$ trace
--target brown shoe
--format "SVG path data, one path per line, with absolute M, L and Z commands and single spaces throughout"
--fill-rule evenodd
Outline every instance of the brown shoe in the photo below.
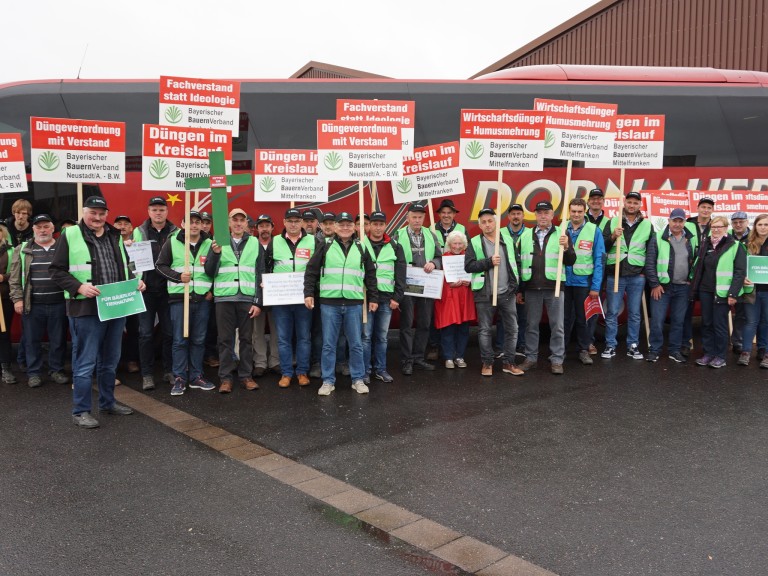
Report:
M 310 384 L 310 378 L 305 374 L 299 374 L 298 376 L 298 380 L 299 386 L 305 386 Z
M 598 350 L 594 344 L 590 344 L 589 347 L 588 351 L 590 355 L 597 355 L 598 351 Z
M 537 364 L 537 360 L 531 360 L 526 358 L 518 367 L 524 372 L 535 368 Z
M 551 373 L 557 375 L 562 375 L 564 372 L 563 365 L 561 364 L 552 364 L 551 367 Z
M 134 361 L 128 361 L 127 364 L 126 368 L 128 373 L 138 373 L 140 369 L 138 363 Z
M 291 376 L 283 375 L 280 379 L 278 383 L 279 387 L 284 388 L 286 388 L 290 386 L 291 382 Z
M 492 365 L 487 364 L 483 364 L 482 366 L 481 373 L 482 376 L 492 376 L 493 374 L 493 369 Z
M 503 363 L 503 372 L 516 376 L 521 376 L 525 374 L 525 372 L 517 366 L 513 364 Z
M 241 383 L 246 389 L 250 391 L 258 389 L 259 387 L 256 381 L 251 378 L 243 378 L 245 379 L 241 379 Z
M 210 367 L 217 367 L 221 364 L 220 363 L 218 359 L 214 357 L 210 357 L 204 361 L 204 364 Z
M 219 391 L 222 394 L 231 393 L 232 391 L 232 381 L 227 379 L 223 379 L 220 384 Z

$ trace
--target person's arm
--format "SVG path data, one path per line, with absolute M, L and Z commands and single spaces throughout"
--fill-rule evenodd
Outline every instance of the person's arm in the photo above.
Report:
M 652 289 L 660 286 L 657 270 L 658 252 L 658 241 L 655 235 L 651 234 L 646 250 L 646 257 L 644 269 L 644 273 L 646 277 L 646 281 Z
M 475 252 L 473 244 L 469 242 L 465 254 L 464 266 L 465 272 L 472 273 L 483 273 L 489 270 L 493 267 L 492 259 L 490 257 L 485 258 L 483 253 L 483 258 L 479 259 Z
M 217 274 L 219 268 L 221 256 L 221 248 L 216 243 L 214 239 L 210 248 L 207 257 L 204 267 L 205 273 L 212 278 Z
M 392 299 L 399 304 L 403 299 L 406 286 L 406 281 L 407 267 L 403 250 L 401 244 L 395 244 L 395 252 L 396 256 L 395 267 L 395 288 Z
M 737 248 L 734 260 L 734 265 L 732 282 L 728 294 L 729 299 L 731 298 L 736 299 L 740 291 L 742 290 L 746 276 L 747 254 L 746 247 L 740 242 L 737 241 Z
M 376 273 L 376 267 L 369 253 L 365 250 L 363 250 L 364 280 L 367 292 L 367 299 L 369 303 L 374 303 L 378 302 L 378 293 Z
M 442 249 L 435 233 L 431 230 L 427 229 L 427 233 L 431 233 L 435 244 L 435 254 L 434 258 L 430 261 L 434 264 L 435 269 L 442 270 Z
M 320 277 L 322 263 L 328 244 L 323 243 L 314 253 L 310 259 L 305 270 L 304 279 L 304 289 L 305 303 L 307 298 L 314 298 L 315 289 Z
M 182 274 L 176 271 L 171 268 L 172 258 L 171 241 L 167 241 L 161 249 L 156 264 L 156 270 L 165 278 L 174 283 L 182 283 Z
M 560 237 L 566 238 L 567 244 L 564 248 L 563 257 L 563 266 L 573 266 L 576 261 L 576 255 L 572 240 L 569 234 L 566 233 L 565 235 Z M 561 234 L 560 233 L 559 229 L 555 233 Z
M 66 234 L 62 234 L 59 239 L 56 250 L 49 268 L 51 279 L 61 288 L 69 293 L 72 298 L 77 294 L 82 284 L 69 273 L 69 252 Z
M 18 247 L 12 250 L 11 265 L 9 277 L 7 280 L 9 283 L 9 293 L 11 301 L 15 303 L 23 301 L 23 290 L 21 284 L 21 270 L 20 247 Z
M 602 284 L 604 271 L 603 264 L 605 249 L 602 232 L 598 227 L 595 233 L 593 249 L 593 254 L 594 266 L 590 291 L 598 293 L 600 292 Z
M 263 273 L 263 251 L 260 244 L 256 252 L 256 262 L 254 263 L 255 269 L 255 291 L 253 305 L 257 307 L 261 310 L 263 307 L 263 294 L 262 281 L 261 277 Z M 249 241 L 259 242 L 256 236 L 249 238 Z

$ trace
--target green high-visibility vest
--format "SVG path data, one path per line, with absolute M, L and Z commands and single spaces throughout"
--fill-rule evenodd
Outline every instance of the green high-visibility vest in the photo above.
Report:
M 403 248 L 406 263 L 409 265 L 413 265 L 413 257 L 410 240 L 408 233 L 407 226 L 398 230 L 397 235 L 397 241 Z M 429 228 L 422 228 L 421 232 L 424 239 L 425 257 L 427 263 L 435 258 L 435 237 Z
M 222 247 L 220 265 L 213 282 L 214 288 L 214 296 L 233 296 L 239 293 L 249 296 L 255 295 L 256 285 L 256 268 L 261 246 L 256 237 L 243 237 L 244 246 L 238 261 L 230 244 Z
M 314 254 L 315 244 L 315 237 L 312 235 L 305 235 L 296 246 L 296 256 L 291 250 L 288 243 L 282 235 L 273 238 L 273 260 L 274 262 L 273 273 L 302 272 L 305 270 L 310 258 Z
M 83 236 L 82 231 L 79 225 L 66 227 L 62 232 L 67 238 L 69 258 L 69 273 L 81 283 L 85 283 L 92 282 L 92 270 L 91 255 Z M 122 238 L 118 239 L 124 274 L 124 278 L 128 279 L 128 266 Z M 67 291 L 64 291 L 65 300 L 73 297 Z M 77 299 L 84 299 L 86 298 L 78 293 L 72 298 Z M 104 234 L 109 234 L 105 229 Z
M 429 228 L 434 232 L 437 239 L 439 245 L 444 249 L 445 243 L 442 233 L 437 230 L 437 222 Z M 452 231 L 458 231 L 463 232 L 466 236 L 466 230 L 465 226 L 459 223 L 457 223 Z
M 26 282 L 25 263 L 26 255 L 23 251 L 25 247 L 29 244 L 29 241 L 24 241 L 18 246 L 20 263 L 20 277 L 22 290 L 24 289 Z M 11 259 L 9 255 L 8 262 L 8 273 L 10 273 L 10 269 Z
M 379 292 L 394 293 L 395 285 L 395 270 L 396 256 L 395 243 L 391 241 L 383 245 L 377 257 L 368 237 L 363 237 L 362 244 L 376 265 L 376 269 L 377 287 Z
M 191 279 L 189 284 L 190 292 L 195 294 L 204 295 L 212 289 L 212 278 L 205 273 L 204 266 L 204 261 L 207 257 L 210 247 L 212 243 L 211 239 L 207 238 L 201 242 L 194 259 L 190 262 Z M 178 273 L 183 273 L 185 256 L 184 243 L 179 241 L 175 237 L 168 240 L 171 244 L 171 249 L 172 257 L 171 268 Z M 167 282 L 167 289 L 169 294 L 178 294 L 184 292 L 184 283 Z
M 669 271 L 671 248 L 669 241 L 663 239 L 664 230 L 656 233 L 658 251 L 656 268 L 657 274 L 660 284 L 667 284 L 671 282 L 671 278 Z M 697 237 L 693 236 L 689 240 L 691 244 L 693 253 L 696 254 L 697 244 Z M 682 233 L 685 237 L 685 232 Z
M 745 250 L 744 244 L 736 242 L 723 253 L 718 260 L 716 268 L 716 293 L 718 297 L 723 298 L 728 297 L 728 293 L 733 279 L 733 266 L 738 250 Z M 750 293 L 754 290 L 754 286 L 743 286 L 737 296 L 741 296 L 745 293 Z
M 507 249 L 506 253 L 512 274 L 517 282 L 517 264 L 515 260 L 514 243 L 508 233 L 505 235 L 502 229 L 501 234 Z M 471 289 L 474 291 L 480 290 L 484 287 L 485 279 L 485 272 L 477 272 L 471 274 Z M 483 246 L 483 234 L 479 234 L 471 239 L 471 244 L 478 260 L 484 255 Z M 501 246 L 500 253 L 501 255 Z
M 626 258 L 631 266 L 644 266 L 646 258 L 646 251 L 647 243 L 653 230 L 649 220 L 644 219 L 636 225 L 637 227 L 632 235 L 629 245 L 629 247 L 622 237 L 620 261 Z M 608 252 L 607 264 L 611 265 L 615 265 L 616 261 L 616 244 L 615 242 Z M 614 221 L 612 218 L 609 230 L 611 234 L 615 230 Z
M 534 237 L 534 228 L 528 228 L 521 234 L 520 239 L 521 269 L 522 280 L 527 281 L 531 279 L 532 275 L 532 266 L 534 247 L 534 242 L 539 242 Z M 559 244 L 560 232 L 558 227 L 555 227 L 555 231 L 550 235 L 547 241 L 544 252 L 545 260 L 545 277 L 550 280 L 556 280 L 557 276 L 557 266 L 559 258 Z M 565 278 L 565 271 L 563 266 L 561 269 L 561 278 Z
M 342 248 L 337 241 L 333 241 L 328 247 L 325 255 L 325 259 L 320 278 L 320 298 L 341 298 L 353 300 L 364 300 L 364 270 L 362 252 L 358 241 L 353 240 L 353 245 L 351 245 L 346 256 L 345 256 Z
M 594 268 L 594 264 L 593 251 L 595 234 L 597 230 L 597 225 L 585 221 L 577 237 L 574 247 L 576 254 L 576 261 L 572 267 L 573 273 L 578 276 L 588 276 L 593 274 Z M 588 247 L 581 248 L 583 242 Z

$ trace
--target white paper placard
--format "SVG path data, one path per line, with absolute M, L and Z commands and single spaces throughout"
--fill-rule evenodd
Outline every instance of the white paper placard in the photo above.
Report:
M 129 245 L 124 246 L 130 259 L 135 265 L 135 272 L 142 272 L 156 269 L 152 252 L 151 241 L 141 241 L 139 242 L 133 242 Z
M 471 281 L 471 274 L 465 271 L 464 264 L 465 259 L 464 255 L 442 254 L 442 263 L 445 280 L 450 283 L 465 280 Z
M 263 301 L 265 306 L 273 306 L 297 304 L 304 304 L 304 272 L 291 272 L 287 273 L 270 273 L 262 275 L 263 293 Z
M 408 266 L 406 274 L 406 284 L 405 295 L 410 296 L 437 299 L 441 299 L 442 293 L 444 275 L 441 270 L 434 270 L 430 273 L 426 273 L 422 267 Z

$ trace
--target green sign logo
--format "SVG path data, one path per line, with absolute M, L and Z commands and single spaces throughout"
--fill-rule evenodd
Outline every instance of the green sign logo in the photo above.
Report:
M 274 191 L 276 187 L 276 182 L 272 177 L 268 176 L 261 179 L 260 182 L 260 189 L 265 193 L 270 193 Z
M 396 188 L 399 193 L 403 194 L 407 194 L 412 191 L 412 186 L 411 182 L 408 178 L 404 178 L 397 182 Z
M 484 153 L 484 148 L 480 142 L 476 141 L 472 141 L 465 147 L 465 152 L 470 159 L 476 160 L 480 158 Z
M 176 124 L 180 122 L 182 118 L 182 113 L 180 109 L 176 106 L 171 106 L 166 109 L 164 116 L 167 121 L 172 124 Z
M 337 152 L 333 151 L 325 155 L 324 160 L 324 164 L 327 169 L 335 171 L 339 169 L 343 162 L 342 158 Z
M 555 143 L 555 138 L 556 140 L 554 133 L 550 130 L 546 130 L 545 135 L 545 140 L 544 147 L 547 148 L 551 148 Z
M 156 159 L 156 160 L 152 162 L 149 168 L 149 172 L 152 177 L 159 180 L 167 177 L 170 172 L 168 164 L 164 161 L 160 159 Z
M 60 161 L 58 157 L 54 152 L 47 151 L 38 157 L 38 165 L 44 170 L 49 172 L 54 170 L 59 167 Z

